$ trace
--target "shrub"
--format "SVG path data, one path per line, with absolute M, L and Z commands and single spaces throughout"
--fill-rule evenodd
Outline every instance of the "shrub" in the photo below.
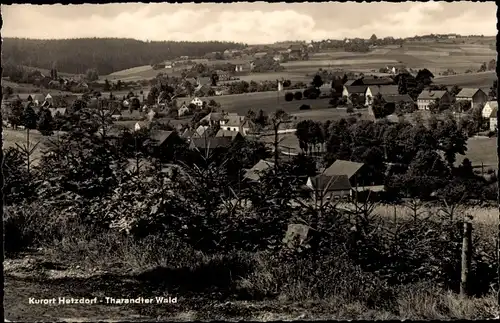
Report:
M 302 93 L 303 92 L 298 91 L 296 93 L 295 91 L 294 98 L 296 100 L 301 100 L 303 96 Z
M 308 96 L 307 98 L 310 99 L 316 99 L 318 98 L 318 94 L 315 92 L 313 92 L 311 91 Z
M 288 101 L 288 102 L 293 100 L 294 98 L 294 94 L 291 92 L 287 92 L 285 95 L 285 100 Z
M 346 110 L 347 113 L 353 113 L 354 112 L 354 108 L 352 107 L 348 107 Z
M 309 110 L 311 109 L 310 105 L 309 105 L 304 104 L 300 106 L 299 109 L 300 110 Z

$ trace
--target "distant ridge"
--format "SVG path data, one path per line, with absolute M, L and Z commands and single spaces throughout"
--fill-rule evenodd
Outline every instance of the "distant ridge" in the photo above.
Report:
M 110 74 L 117 71 L 143 65 L 148 65 L 182 56 L 202 56 L 210 52 L 222 52 L 227 49 L 243 49 L 247 45 L 240 43 L 212 41 L 207 42 L 149 41 L 144 41 L 127 38 L 90 38 L 56 39 L 51 40 L 18 38 L 3 38 L 2 51 L 2 60 L 8 64 L 24 65 L 51 70 L 55 66 L 59 72 L 75 74 L 84 74 L 88 68 L 97 68 L 100 75 Z

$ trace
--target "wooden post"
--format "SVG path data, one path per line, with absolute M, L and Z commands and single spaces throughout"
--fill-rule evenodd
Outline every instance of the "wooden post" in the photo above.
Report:
M 471 224 L 472 216 L 466 215 L 464 219 L 464 230 L 462 250 L 461 268 L 461 272 L 460 295 L 463 296 L 467 296 L 468 292 L 468 277 L 470 269 L 471 264 L 472 244 L 471 240 L 472 232 L 472 222 Z

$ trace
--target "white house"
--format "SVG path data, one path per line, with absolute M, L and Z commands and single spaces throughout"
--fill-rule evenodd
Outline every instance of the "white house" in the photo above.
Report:
M 224 119 L 220 121 L 220 128 L 229 131 L 234 131 L 238 132 L 242 131 L 241 127 L 243 122 L 245 118 L 246 117 L 232 114 L 228 114 Z
M 199 107 L 202 107 L 203 105 L 203 101 L 197 97 L 196 97 L 190 102 L 193 104 Z
M 494 108 L 498 108 L 498 102 L 496 101 L 490 101 L 486 102 L 482 110 L 482 114 L 483 118 L 487 119 L 490 118 L 492 112 Z

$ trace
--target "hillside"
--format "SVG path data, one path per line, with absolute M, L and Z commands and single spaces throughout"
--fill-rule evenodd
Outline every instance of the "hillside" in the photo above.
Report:
M 6 62 L 46 69 L 51 69 L 55 65 L 59 72 L 75 74 L 84 74 L 88 68 L 97 68 L 99 74 L 108 74 L 121 70 L 171 59 L 181 56 L 201 56 L 207 53 L 217 51 L 223 51 L 230 48 L 241 49 L 246 45 L 227 42 L 175 42 L 171 41 L 159 42 L 147 42 L 131 39 L 109 38 L 90 38 L 55 40 L 46 40 L 11 38 L 3 38 L 2 59 Z

